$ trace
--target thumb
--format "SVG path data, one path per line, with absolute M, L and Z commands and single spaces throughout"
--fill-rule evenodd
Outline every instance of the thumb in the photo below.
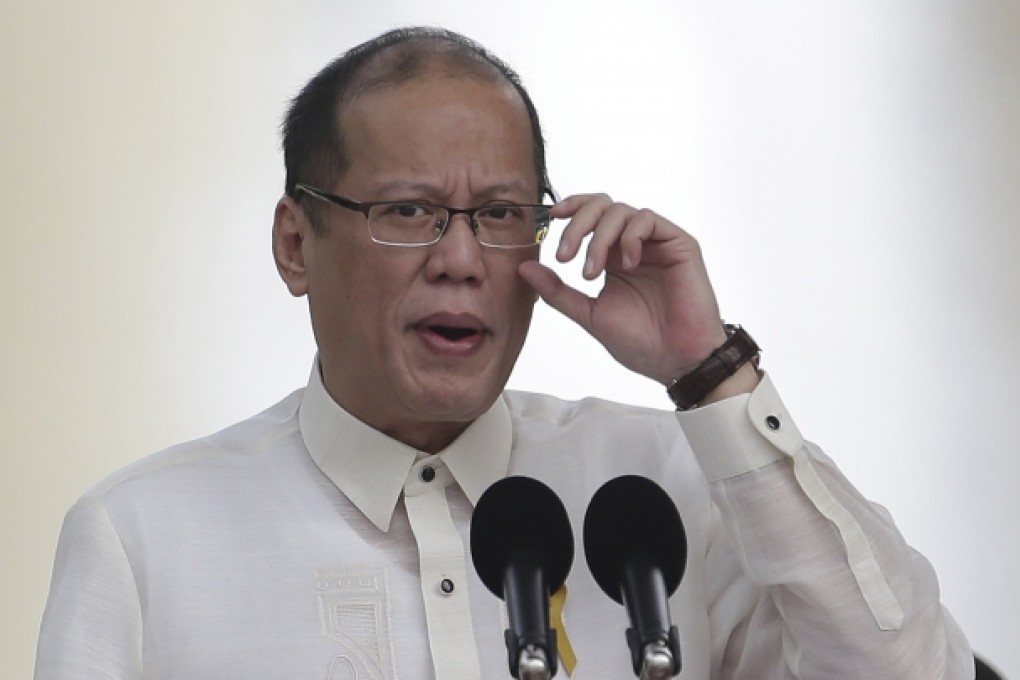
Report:
M 519 267 L 518 273 L 538 294 L 546 303 L 591 333 L 591 321 L 592 299 L 579 291 L 564 283 L 553 270 L 535 260 L 524 261 Z

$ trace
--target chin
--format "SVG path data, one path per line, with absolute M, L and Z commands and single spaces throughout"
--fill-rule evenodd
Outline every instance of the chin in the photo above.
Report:
M 460 387 L 445 385 L 439 388 L 425 390 L 418 399 L 419 413 L 431 420 L 451 422 L 470 422 L 482 415 L 489 409 L 498 397 L 502 390 L 489 386 L 484 387 L 476 386 Z

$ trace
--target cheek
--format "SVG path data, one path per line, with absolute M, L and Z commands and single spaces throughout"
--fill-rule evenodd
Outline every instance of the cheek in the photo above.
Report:
M 378 283 L 388 281 L 384 274 L 375 272 L 366 258 L 358 259 L 336 254 L 335 258 L 321 260 L 311 281 L 309 296 L 313 314 L 317 320 L 328 326 L 328 332 L 342 347 L 358 353 L 372 352 L 380 343 L 381 318 L 389 304 L 388 300 L 389 292 Z
M 505 289 L 507 292 L 503 299 L 504 307 L 507 311 L 508 319 L 511 326 L 511 332 L 515 339 L 521 342 L 529 327 L 534 306 L 539 298 L 532 288 L 517 275 L 515 267 L 512 278 Z
M 527 308 L 527 313 L 530 317 L 531 309 L 539 298 L 537 292 L 520 277 L 518 270 L 520 264 L 526 261 L 537 259 L 537 256 L 523 256 L 512 259 L 508 258 L 507 267 L 502 280 L 505 281 L 506 290 L 512 291 L 512 304 L 517 308 Z
M 392 345 L 402 340 L 414 311 L 414 271 L 410 268 L 370 266 L 360 266 L 356 277 L 351 281 L 353 298 L 348 306 L 356 317 L 356 323 L 370 352 L 379 354 L 392 350 Z
M 360 285 L 353 289 L 347 307 L 353 317 L 352 321 L 363 339 L 363 343 L 369 346 L 369 351 L 380 351 L 382 347 L 396 331 L 398 324 L 397 320 L 400 303 L 400 294 L 391 287 L 378 285 L 371 277 L 364 285 Z

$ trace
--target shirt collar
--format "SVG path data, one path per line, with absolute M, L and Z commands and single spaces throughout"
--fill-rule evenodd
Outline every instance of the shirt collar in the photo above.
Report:
M 370 427 L 347 412 L 333 400 L 324 387 L 316 359 L 299 411 L 299 425 L 305 445 L 317 466 L 360 511 L 382 531 L 388 531 L 394 510 L 413 464 L 422 453 Z M 448 467 L 467 498 L 475 504 L 486 488 L 507 474 L 512 443 L 512 424 L 508 408 L 502 396 L 452 443 L 437 455 Z

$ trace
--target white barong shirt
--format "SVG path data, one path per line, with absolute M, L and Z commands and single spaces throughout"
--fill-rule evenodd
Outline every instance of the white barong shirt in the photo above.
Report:
M 468 543 L 471 508 L 488 485 L 509 474 L 529 475 L 548 484 L 563 500 L 574 528 L 576 553 L 561 619 L 576 663 L 570 676 L 576 680 L 633 678 L 625 637 L 626 613 L 599 590 L 583 561 L 581 534 L 587 502 L 604 482 L 623 473 L 647 476 L 666 488 L 684 520 L 690 550 L 685 576 L 670 605 L 682 650 L 682 680 L 778 680 L 788 678 L 955 680 L 973 677 L 973 661 L 962 633 L 941 606 L 936 576 L 926 560 L 906 545 L 884 510 L 864 500 L 820 451 L 803 439 L 767 376 L 754 392 L 681 414 L 588 399 L 571 403 L 543 395 L 507 391 L 448 448 L 436 455 L 423 454 L 362 424 L 332 401 L 314 369 L 308 385 L 261 414 L 213 435 L 143 458 L 90 489 L 69 511 L 62 530 L 38 648 L 36 680 L 383 680 L 508 678 L 505 608 L 481 584 L 471 566 Z

